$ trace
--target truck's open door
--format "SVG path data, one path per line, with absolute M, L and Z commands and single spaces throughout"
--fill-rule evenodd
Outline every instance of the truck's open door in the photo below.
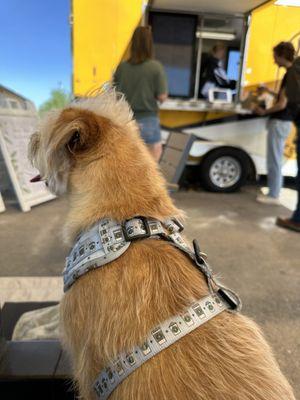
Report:
M 215 1 L 207 0 L 184 0 L 186 1 L 178 0 L 154 0 L 151 4 L 153 8 L 158 8 L 164 10 L 171 10 L 195 12 L 207 13 L 224 14 L 231 15 L 242 14 L 246 14 L 265 3 L 267 3 L 270 1 L 260 0 L 244 0 L 240 1 L 232 0 L 213 0 Z

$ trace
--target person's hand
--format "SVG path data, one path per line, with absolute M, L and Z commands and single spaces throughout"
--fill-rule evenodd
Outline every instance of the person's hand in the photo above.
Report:
M 257 87 L 257 94 L 260 95 L 264 93 L 269 93 L 269 88 L 263 85 L 261 85 Z
M 161 94 L 157 96 L 157 100 L 160 102 L 158 103 L 162 103 L 167 99 L 168 95 L 167 93 L 162 93 L 164 94 Z
M 256 108 L 255 106 L 254 112 L 258 115 L 262 116 L 266 115 L 266 110 L 258 106 Z

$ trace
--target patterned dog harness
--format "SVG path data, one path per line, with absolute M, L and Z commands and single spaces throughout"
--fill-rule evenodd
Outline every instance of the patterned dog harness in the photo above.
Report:
M 187 253 L 192 253 L 187 245 L 181 237 L 179 233 L 184 227 L 175 219 L 166 220 L 162 223 L 154 219 L 140 217 L 136 217 L 120 224 L 110 218 L 101 219 L 86 232 L 77 238 L 76 242 L 70 254 L 66 259 L 66 266 L 64 272 L 64 291 L 68 290 L 79 277 L 93 269 L 98 268 L 120 257 L 128 248 L 132 241 L 151 237 L 163 238 L 169 241 L 174 245 Z
M 205 254 L 200 252 L 200 248 L 194 239 L 193 244 L 193 251 L 180 235 L 183 228 L 182 224 L 175 218 L 169 219 L 162 222 L 155 219 L 142 217 L 136 217 L 121 224 L 109 218 L 102 219 L 78 237 L 74 246 L 66 260 L 66 266 L 63 273 L 64 281 L 64 291 L 68 290 L 79 277 L 90 271 L 104 266 L 121 256 L 129 247 L 131 242 L 139 239 L 152 238 L 163 239 L 182 251 L 193 260 L 195 266 L 205 277 L 210 291 L 209 295 L 195 302 L 180 314 L 172 317 L 153 328 L 144 342 L 139 344 L 125 353 L 119 354 L 117 358 L 111 361 L 100 373 L 93 385 L 94 390 L 100 400 L 106 400 L 118 385 L 129 375 L 149 359 L 204 323 L 225 310 L 238 311 L 241 307 L 240 299 L 234 292 L 222 286 L 214 279 L 211 269 L 205 259 Z

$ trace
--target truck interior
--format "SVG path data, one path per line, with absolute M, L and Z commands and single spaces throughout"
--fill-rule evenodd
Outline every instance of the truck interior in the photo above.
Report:
M 208 103 L 221 103 L 231 106 L 238 103 L 242 79 L 244 52 L 248 23 L 249 12 L 263 3 L 265 1 L 245 1 L 237 3 L 232 1 L 221 2 L 197 1 L 185 1 L 157 0 L 152 2 L 146 21 L 151 25 L 153 33 L 155 57 L 164 65 L 169 83 L 169 103 L 186 108 L 187 106 L 205 108 Z

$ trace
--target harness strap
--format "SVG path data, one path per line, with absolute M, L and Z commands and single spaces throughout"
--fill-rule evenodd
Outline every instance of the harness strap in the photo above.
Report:
M 77 239 L 74 246 L 66 260 L 66 265 L 63 272 L 64 282 L 64 291 L 66 292 L 78 278 L 92 270 L 103 266 L 111 262 L 121 256 L 128 248 L 132 241 L 151 237 L 163 238 L 169 241 L 187 253 L 192 254 L 191 250 L 179 233 L 183 228 L 181 224 L 176 220 L 167 220 L 163 223 L 154 219 L 142 217 L 136 217 L 121 224 L 109 218 L 102 219 L 95 224 L 87 231 L 82 233 Z
M 200 326 L 230 307 L 230 305 L 221 297 L 217 294 L 209 295 L 197 301 L 179 315 L 170 318 L 151 330 L 146 340 L 138 346 L 136 346 L 127 353 L 122 353 L 118 355 L 116 359 L 109 363 L 100 373 L 93 385 L 94 390 L 99 400 L 106 400 L 115 389 L 120 384 L 133 372 L 148 360 L 180 339 Z
M 206 255 L 200 251 L 197 241 L 193 240 L 194 252 L 179 234 L 183 229 L 182 225 L 176 218 L 171 218 L 161 222 L 155 219 L 139 216 L 120 224 L 109 218 L 105 218 L 100 220 L 87 231 L 82 233 L 77 239 L 73 248 L 66 260 L 66 266 L 63 272 L 64 282 L 64 291 L 68 290 L 78 278 L 92 270 L 103 266 L 111 262 L 121 256 L 128 248 L 132 241 L 151 237 L 164 239 L 183 252 L 193 260 L 194 264 L 197 268 L 205 277 L 211 294 L 217 291 L 225 300 L 230 302 L 232 310 L 237 311 L 241 308 L 241 302 L 238 296 L 232 291 L 220 285 L 213 276 L 212 271 L 206 260 Z
M 168 219 L 162 222 L 154 219 L 142 217 L 136 217 L 120 224 L 109 218 L 102 219 L 78 237 L 74 246 L 66 260 L 66 266 L 63 272 L 64 278 L 64 291 L 68 290 L 78 278 L 89 271 L 103 266 L 121 256 L 128 248 L 132 241 L 151 237 L 164 239 L 190 257 L 199 271 L 205 276 L 209 288 L 210 294 L 195 303 L 181 314 L 168 319 L 152 330 L 144 343 L 135 347 L 128 353 L 122 353 L 104 369 L 101 372 L 93 386 L 99 400 L 106 400 L 112 392 L 125 378 L 146 361 L 204 323 L 225 310 L 238 311 L 241 306 L 240 298 L 232 291 L 220 285 L 215 279 L 209 266 L 206 261 L 206 255 L 201 252 L 197 242 L 193 241 L 193 251 L 180 235 L 184 227 L 175 219 Z

